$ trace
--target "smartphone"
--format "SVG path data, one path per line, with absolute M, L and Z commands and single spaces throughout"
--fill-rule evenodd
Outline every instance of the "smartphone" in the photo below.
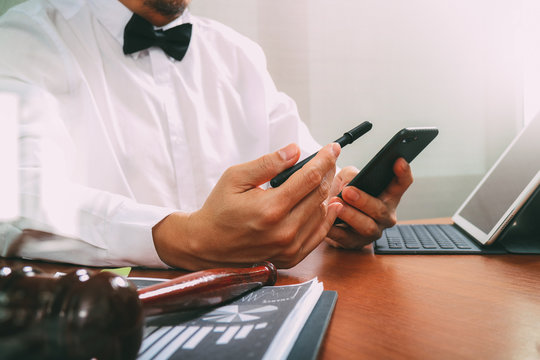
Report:
M 354 186 L 363 191 L 375 197 L 379 196 L 382 192 L 390 183 L 394 177 L 393 166 L 396 160 L 401 157 L 410 163 L 438 134 L 438 129 L 434 127 L 413 127 L 409 128 L 405 128 L 396 133 L 388 142 L 352 180 L 348 185 Z M 341 197 L 341 193 L 337 196 Z

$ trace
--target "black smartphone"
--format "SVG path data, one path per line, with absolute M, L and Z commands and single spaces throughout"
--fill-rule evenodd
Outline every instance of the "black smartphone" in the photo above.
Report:
M 401 157 L 410 163 L 438 134 L 438 129 L 434 127 L 413 127 L 409 128 L 405 128 L 396 133 L 388 142 L 353 179 L 348 185 L 354 186 L 363 191 L 375 197 L 379 196 L 382 192 L 390 183 L 394 177 L 393 166 L 396 160 Z M 337 196 L 341 197 L 341 193 Z

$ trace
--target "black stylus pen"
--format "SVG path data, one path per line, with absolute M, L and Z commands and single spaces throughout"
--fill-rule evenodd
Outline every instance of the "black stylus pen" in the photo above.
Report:
M 339 143 L 342 148 L 356 140 L 369 131 L 372 127 L 372 123 L 365 121 L 356 127 L 345 133 L 343 136 L 333 142 Z M 293 166 L 287 169 L 280 173 L 276 176 L 270 181 L 270 185 L 275 188 L 279 186 L 289 178 L 293 174 L 301 168 L 319 152 L 316 152 L 302 161 L 297 163 Z

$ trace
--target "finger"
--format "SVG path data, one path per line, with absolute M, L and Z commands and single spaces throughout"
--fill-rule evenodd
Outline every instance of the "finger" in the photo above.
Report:
M 297 204 L 309 194 L 319 187 L 324 180 L 329 171 L 335 171 L 335 164 L 340 152 L 340 148 L 339 144 L 333 143 L 327 145 L 319 151 L 317 155 L 299 170 L 290 177 L 287 181 L 277 188 L 269 189 L 269 196 L 274 197 L 274 200 L 284 205 L 288 211 L 292 210 Z M 314 195 L 316 199 L 318 195 Z M 322 202 L 325 198 L 320 200 Z
M 405 192 L 410 186 L 413 182 L 413 177 L 412 172 L 410 166 L 405 159 L 399 158 L 395 163 L 393 169 L 396 176 L 394 178 L 389 185 L 383 192 L 379 197 L 391 207 L 395 209 L 399 203 L 401 198 Z
M 339 227 L 334 226 L 329 232 L 324 241 L 334 247 L 340 248 L 351 249 L 359 249 L 371 243 L 375 239 L 363 237 L 359 234 L 350 228 L 346 229 Z
M 330 192 L 330 195 L 333 196 L 337 195 L 343 188 L 347 184 L 354 178 L 359 171 L 355 166 L 349 166 L 342 169 L 334 178 Z
M 327 190 L 329 186 L 329 182 L 326 178 L 317 189 L 301 201 L 290 213 L 287 219 L 287 223 L 291 224 L 292 227 L 296 226 L 297 232 L 299 238 L 308 238 L 325 220 L 328 214 L 328 201 L 326 200 Z M 340 204 L 338 205 L 342 207 L 344 205 Z M 316 194 L 320 192 L 320 196 Z
M 372 196 L 352 186 L 346 186 L 342 192 L 342 199 L 348 204 L 343 211 L 344 215 L 354 220 L 358 219 L 362 221 L 365 215 L 373 219 L 375 222 L 384 226 L 391 226 L 395 223 L 394 208 L 389 207 L 387 204 L 380 199 Z M 348 219 L 341 218 L 350 225 L 354 227 L 354 223 L 349 223 Z
M 356 233 L 356 236 L 360 239 L 364 239 L 362 246 L 379 238 L 382 236 L 382 231 L 385 226 L 379 224 L 372 218 L 346 205 L 345 204 L 340 213 L 340 219 L 347 223 L 348 227 L 336 226 L 332 227 L 332 238 L 341 243 L 346 247 L 350 248 L 351 244 L 347 243 L 348 236 L 345 236 L 345 232 L 351 233 Z
M 327 206 L 326 216 L 322 222 L 318 222 L 316 227 L 309 231 L 306 228 L 301 236 L 298 237 L 299 241 L 296 246 L 291 248 L 292 251 L 287 252 L 282 256 L 274 260 L 274 264 L 281 268 L 289 268 L 295 265 L 305 258 L 310 253 L 322 242 L 331 228 L 336 218 L 338 217 L 343 205 L 339 203 L 334 203 Z
M 326 217 L 319 227 L 308 237 L 308 241 L 304 247 L 304 250 L 308 250 L 304 256 L 311 252 L 311 251 L 317 247 L 320 243 L 327 235 L 332 228 L 335 221 L 340 214 L 343 208 L 343 204 L 339 203 L 332 203 L 327 206 L 327 212 Z
M 352 166 L 347 166 L 340 171 L 338 175 L 344 183 L 348 183 L 357 175 L 359 171 L 356 167 Z
M 281 248 L 276 248 L 272 255 L 279 255 L 281 252 L 285 257 L 292 258 L 296 258 L 299 247 L 303 246 L 303 242 L 311 236 L 312 233 L 324 223 L 328 213 L 327 194 L 329 186 L 330 181 L 334 176 L 333 171 L 330 171 L 317 189 L 307 196 L 288 213 L 282 214 L 283 220 L 276 231 L 279 233 L 278 237 L 282 239 L 291 239 L 291 241 Z M 337 204 L 339 208 L 343 204 Z
M 290 144 L 285 147 L 275 152 L 263 156 L 255 160 L 234 166 L 230 169 L 234 169 L 235 185 L 244 188 L 250 188 L 258 186 L 265 183 L 284 170 L 292 166 L 298 161 L 300 154 L 300 150 L 297 144 Z
M 324 240 L 326 243 L 335 248 L 346 248 L 339 243 L 340 242 L 335 241 L 331 238 L 327 236 Z M 332 231 L 331 229 L 330 231 Z
M 322 209 L 322 205 L 326 206 L 327 204 L 332 181 L 335 176 L 335 169 L 333 168 L 326 173 L 318 187 L 305 197 L 290 210 L 287 221 L 298 224 L 304 224 L 310 221 L 318 225 L 323 220 L 326 215 L 326 211 L 319 211 Z

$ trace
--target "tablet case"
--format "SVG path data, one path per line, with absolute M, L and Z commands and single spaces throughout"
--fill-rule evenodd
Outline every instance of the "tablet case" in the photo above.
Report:
M 516 214 L 510 223 L 506 227 L 499 237 L 496 242 L 506 249 L 506 251 L 510 253 L 533 254 L 540 254 L 540 186 L 536 189 L 523 206 Z

